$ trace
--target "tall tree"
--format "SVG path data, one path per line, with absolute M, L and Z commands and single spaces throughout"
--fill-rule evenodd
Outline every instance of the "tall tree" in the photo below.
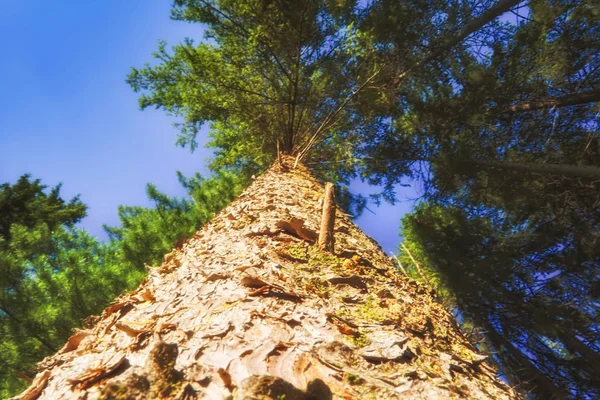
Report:
M 522 214 L 534 204 L 530 199 L 489 196 L 488 190 L 473 190 L 487 181 L 465 177 L 460 170 L 446 168 L 452 159 L 477 162 L 540 163 L 575 165 L 594 158 L 594 146 L 591 133 L 593 96 L 576 98 L 578 93 L 590 93 L 597 89 L 597 53 L 585 47 L 587 31 L 595 41 L 597 11 L 578 1 L 534 1 L 529 4 L 528 22 L 517 26 L 498 22 L 497 17 L 520 2 L 516 1 L 451 2 L 393 1 L 354 2 L 324 1 L 235 1 L 175 0 L 174 19 L 205 24 L 207 40 L 196 46 L 190 39 L 169 52 L 163 43 L 156 54 L 159 64 L 132 70 L 128 80 L 134 89 L 141 92 L 141 107 L 156 106 L 184 118 L 179 144 L 194 147 L 196 134 L 203 123 L 209 123 L 216 154 L 212 167 L 217 170 L 224 168 L 248 176 L 266 167 L 280 151 L 316 162 L 327 162 L 336 167 L 324 169 L 319 176 L 344 184 L 359 171 L 376 183 L 386 184 L 386 196 L 393 200 L 393 185 L 414 172 L 414 158 L 434 160 L 424 170 L 433 174 L 434 193 L 439 199 L 486 198 L 486 206 L 503 207 L 506 215 L 514 205 L 519 213 L 508 215 L 510 224 L 524 223 Z M 590 214 L 589 204 L 569 201 L 562 207 L 551 207 L 552 190 L 561 187 L 556 184 L 542 196 L 545 213 L 536 214 L 532 227 L 548 220 L 552 210 L 561 210 L 561 226 L 566 227 Z M 527 107 L 539 113 L 513 112 L 511 107 L 550 98 L 566 99 L 560 112 L 569 114 L 567 118 L 548 117 L 544 107 Z M 549 359 L 552 354 L 540 352 L 541 336 L 522 336 L 532 350 Z M 501 332 L 507 331 L 506 318 L 492 325 Z M 576 200 L 588 196 L 573 189 Z M 529 188 L 524 182 L 514 191 Z M 553 60 L 553 54 L 561 54 L 561 60 Z
M 4 183 L 0 187 L 0 236 L 4 244 L 11 240 L 11 225 L 19 225 L 29 228 L 41 223 L 45 224 L 49 230 L 53 230 L 62 225 L 72 226 L 86 216 L 86 206 L 76 197 L 66 203 L 60 196 L 61 184 L 51 189 L 50 193 L 46 193 L 47 186 L 41 184 L 39 179 L 31 180 L 31 176 L 26 174 L 20 177 L 15 184 Z
M 95 327 L 70 340 L 67 348 L 49 360 L 27 393 L 39 393 L 39 399 L 104 397 L 109 398 L 232 398 L 236 399 L 447 398 L 509 399 L 518 397 L 498 379 L 458 329 L 451 316 L 432 297 L 426 288 L 397 274 L 393 265 L 372 239 L 365 236 L 342 212 L 336 212 L 334 253 L 321 251 L 315 240 L 320 221 L 323 188 L 301 164 L 294 167 L 295 159 L 286 156 L 253 184 L 181 248 L 167 255 L 161 268 L 153 269 L 141 287 L 106 309 Z
M 327 160 L 329 167 L 317 170 L 319 177 L 336 182 L 341 190 L 359 172 L 378 173 L 361 165 L 356 158 L 384 140 L 380 134 L 389 131 L 390 121 L 398 115 L 396 106 L 420 99 L 423 92 L 449 87 L 437 83 L 448 80 L 446 69 L 455 62 L 446 60 L 453 49 L 460 54 L 467 53 L 474 45 L 463 44 L 467 39 L 486 42 L 479 30 L 498 26 L 494 19 L 518 4 L 518 0 L 504 0 L 496 4 L 487 0 L 472 8 L 468 3 L 411 1 L 407 2 L 376 1 L 372 2 L 303 0 L 295 3 L 283 1 L 255 1 L 179 0 L 174 3 L 172 19 L 202 24 L 205 29 L 205 40 L 197 45 L 189 39 L 167 51 L 166 43 L 161 43 L 155 55 L 157 64 L 132 69 L 127 81 L 140 96 L 140 106 L 161 108 L 183 119 L 177 144 L 194 149 L 200 126 L 209 123 L 210 147 L 216 148 L 212 169 L 231 168 L 249 177 L 272 162 L 277 151 L 298 156 L 313 164 Z M 385 169 L 386 176 L 393 182 L 394 173 L 407 174 L 411 169 L 403 168 Z
M 473 150 L 474 137 L 447 140 L 448 118 L 459 133 L 467 125 L 474 136 L 487 117 L 481 117 L 482 96 L 498 92 L 493 84 L 498 62 L 486 70 L 486 61 L 474 54 L 478 46 L 499 48 L 517 34 L 515 27 L 495 20 L 499 15 L 518 5 L 519 1 L 480 2 L 474 7 L 467 3 L 409 1 L 405 2 L 376 1 L 362 5 L 347 1 L 337 8 L 329 1 L 274 2 L 182 1 L 175 3 L 173 15 L 175 19 L 205 23 L 207 41 L 196 46 L 190 41 L 175 47 L 170 54 L 163 43 L 157 53 L 159 65 L 132 70 L 128 80 L 135 90 L 142 92 L 141 107 L 155 106 L 185 117 L 179 143 L 193 146 L 199 125 L 208 121 L 216 152 L 213 168 L 230 167 L 249 175 L 273 160 L 277 150 L 303 157 L 313 165 L 325 161 L 327 168 L 317 169 L 320 177 L 340 182 L 361 171 L 375 183 L 388 183 L 386 198 L 393 199 L 393 183 L 413 172 L 412 160 L 419 157 L 446 160 L 459 151 L 466 153 Z M 503 93 L 508 93 L 502 111 L 507 110 L 519 89 L 512 79 L 505 79 Z M 482 77 L 486 77 L 486 91 L 479 95 Z M 531 34 L 523 34 L 519 40 L 529 41 Z M 477 104 L 472 111 L 467 106 Z

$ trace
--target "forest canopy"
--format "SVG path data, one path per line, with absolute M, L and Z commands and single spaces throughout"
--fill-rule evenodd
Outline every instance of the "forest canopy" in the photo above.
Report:
M 198 1 L 175 1 L 171 18 L 205 26 L 205 37 L 197 42 L 189 40 L 171 48 L 161 43 L 154 64 L 132 69 L 127 82 L 140 94 L 141 108 L 156 106 L 183 118 L 178 144 L 192 146 L 201 125 L 208 124 L 216 154 L 212 166 L 251 174 L 269 164 L 279 150 L 306 162 L 322 179 L 336 181 L 341 194 L 351 179 L 360 177 L 385 189 L 375 197 L 395 201 L 395 186 L 415 179 L 425 187 L 420 206 L 404 219 L 400 262 L 415 277 L 436 286 L 444 302 L 459 314 L 465 328 L 491 352 L 509 381 L 539 398 L 564 397 L 584 398 L 598 396 L 598 302 L 600 142 L 598 136 L 600 88 L 600 7 L 586 1 L 318 1 Z M 357 198 L 349 196 L 349 204 L 357 204 Z

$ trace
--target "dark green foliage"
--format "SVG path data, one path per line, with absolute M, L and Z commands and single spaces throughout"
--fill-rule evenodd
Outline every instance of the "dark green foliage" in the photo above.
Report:
M 510 381 L 540 399 L 556 397 L 593 398 L 600 394 L 600 360 L 599 311 L 596 289 L 600 274 L 600 229 L 599 186 L 595 175 L 600 163 L 597 114 L 600 110 L 592 94 L 600 87 L 600 51 L 593 43 L 600 43 L 600 10 L 583 1 L 549 2 L 529 2 L 529 16 L 521 26 L 504 26 L 495 33 L 488 31 L 489 54 L 455 53 L 455 65 L 447 68 L 448 81 L 425 96 L 413 100 L 393 124 L 393 129 L 367 149 L 378 162 L 370 170 L 380 182 L 398 182 L 418 162 L 426 165 L 429 201 L 403 220 L 404 241 L 444 300 L 458 311 L 465 325 L 486 341 Z M 413 265 L 407 254 L 401 258 L 402 266 Z
M 45 223 L 51 231 L 62 224 L 72 226 L 86 216 L 86 207 L 76 196 L 67 203 L 60 197 L 60 185 L 51 189 L 50 193 L 45 193 L 46 186 L 41 184 L 39 179 L 31 181 L 30 175 L 23 175 L 13 186 L 7 183 L 0 185 L 0 237 L 6 241 L 10 240 L 11 235 L 10 230 L 13 224 L 21 225 L 30 228 L 41 222 Z
M 173 9 L 173 19 L 204 24 L 206 40 L 196 45 L 189 40 L 168 51 L 163 43 L 155 55 L 157 64 L 132 70 L 127 82 L 141 94 L 141 108 L 155 106 L 184 119 L 178 144 L 194 147 L 199 126 L 208 122 L 215 154 L 213 169 L 225 168 L 247 178 L 275 160 L 276 149 L 303 158 L 321 179 L 337 182 L 347 206 L 360 205 L 344 188 L 350 179 L 359 175 L 385 188 L 380 197 L 394 202 L 394 186 L 409 177 L 424 184 L 427 203 L 405 220 L 406 245 L 423 265 L 422 274 L 414 267 L 417 277 L 428 276 L 451 306 L 456 307 L 465 325 L 486 334 L 486 341 L 511 381 L 539 398 L 563 396 L 584 398 L 598 393 L 598 312 L 599 184 L 592 177 L 600 166 L 600 147 L 598 139 L 598 92 L 600 88 L 600 5 L 582 0 L 532 0 L 525 5 L 516 0 L 452 1 L 281 1 L 177 0 Z M 509 9 L 521 16 L 512 22 L 496 18 Z M 406 256 L 402 261 L 405 266 L 413 265 Z
M 519 227 L 502 212 L 490 209 L 422 204 L 413 213 L 403 218 L 404 243 L 411 255 L 419 260 L 425 273 L 450 307 L 460 311 L 464 325 L 487 335 L 489 345 L 497 352 L 495 358 L 511 381 L 517 382 L 525 377 L 531 382 L 522 384 L 540 398 L 550 398 L 572 391 L 583 397 L 598 393 L 599 344 L 597 335 L 598 313 L 593 283 L 599 281 L 600 252 L 581 236 L 583 232 L 538 219 L 535 213 Z M 413 265 L 407 251 L 402 249 L 401 264 Z M 524 355 L 520 349 L 528 349 Z
M 140 96 L 141 108 L 157 107 L 182 119 L 178 144 L 194 149 L 200 126 L 208 124 L 214 156 L 210 168 L 217 173 L 212 179 L 179 177 L 192 199 L 170 198 L 148 184 L 148 194 L 156 208 L 120 207 L 121 227 L 106 227 L 112 241 L 102 245 L 72 226 L 85 215 L 85 207 L 77 198 L 65 203 L 56 187 L 47 195 L 41 183 L 24 176 L 17 184 L 0 186 L 0 335 L 0 359 L 1 397 L 23 386 L 16 374 L 30 374 L 34 360 L 58 348 L 74 326 L 140 278 L 145 264 L 154 265 L 233 199 L 252 175 L 260 172 L 276 159 L 277 150 L 303 159 L 321 179 L 338 183 L 341 204 L 347 209 L 364 207 L 364 200 L 348 192 L 347 183 L 358 175 L 384 187 L 381 197 L 394 202 L 394 187 L 407 178 L 421 180 L 427 200 L 403 221 L 404 246 L 400 262 L 408 274 L 432 284 L 480 346 L 491 351 L 509 381 L 539 399 L 600 397 L 599 321 L 600 273 L 600 185 L 595 177 L 600 166 L 599 114 L 600 68 L 600 5 L 595 1 L 567 0 L 533 0 L 524 5 L 516 0 L 451 1 L 253 0 L 174 0 L 172 19 L 204 26 L 206 38 L 198 43 L 188 40 L 168 50 L 164 42 L 159 44 L 154 64 L 132 69 L 127 81 Z M 515 24 L 496 18 L 510 9 L 521 16 Z
M 71 334 L 73 328 L 80 327 L 84 318 L 101 312 L 116 296 L 135 287 L 146 275 L 144 265 L 157 265 L 173 247 L 180 245 L 239 193 L 245 182 L 231 173 L 223 172 L 206 179 L 198 175 L 188 179 L 179 174 L 179 180 L 192 197 L 182 199 L 169 197 L 150 184 L 147 188 L 148 197 L 156 203 L 154 208 L 121 206 L 119 210 L 122 226 L 107 229 L 111 239 L 110 243 L 101 243 L 73 225 L 85 216 L 86 206 L 76 198 L 66 203 L 60 196 L 59 186 L 46 193 L 39 180 L 32 181 L 25 175 L 14 185 L 5 184 L 0 187 L 0 208 L 6 212 L 2 216 L 6 229 L 0 237 L 0 332 L 2 339 L 0 348 L 0 398 L 6 398 L 24 389 L 26 384 L 25 376 L 33 377 L 35 364 L 45 356 L 56 352 Z
M 414 72 L 407 79 L 415 80 L 396 92 L 393 105 L 379 110 L 388 123 L 385 128 L 372 130 L 371 139 L 361 150 L 367 171 L 373 182 L 389 184 L 388 189 L 407 175 L 415 175 L 415 166 L 422 162 L 432 163 L 437 176 L 445 175 L 432 185 L 446 185 L 445 178 L 460 161 L 470 160 L 523 162 L 574 165 L 596 165 L 595 144 L 591 137 L 597 126 L 596 115 L 599 109 L 593 101 L 566 108 L 550 100 L 535 112 L 516 112 L 510 107 L 566 97 L 573 98 L 598 89 L 600 82 L 598 47 L 590 44 L 600 42 L 598 8 L 581 1 L 552 2 L 536 1 L 529 4 L 527 19 L 520 25 L 493 23 L 447 52 L 445 57 Z M 401 49 L 400 39 L 389 38 L 389 42 Z
M 47 195 L 39 180 L 31 181 L 28 176 L 22 176 L 15 185 L 5 184 L 0 187 L 0 208 L 6 212 L 2 214 L 5 230 L 0 238 L 0 351 L 0 397 L 6 398 L 25 387 L 26 383 L 20 376 L 34 376 L 34 363 L 59 349 L 71 334 L 71 329 L 80 326 L 83 319 L 92 314 L 98 314 L 120 293 L 135 286 L 143 277 L 141 273 L 121 268 L 118 251 L 115 247 L 102 244 L 82 231 L 71 226 L 84 216 L 87 207 L 76 198 L 66 203 L 60 196 L 59 187 L 55 187 Z
M 152 184 L 147 184 L 147 197 L 155 203 L 155 208 L 124 206 L 119 206 L 120 227 L 105 227 L 113 243 L 120 251 L 121 260 L 123 267 L 143 270 L 145 265 L 158 265 L 162 260 L 163 256 L 175 247 L 180 245 L 219 211 L 232 201 L 241 191 L 244 185 L 243 181 L 232 174 L 223 172 L 208 179 L 204 178 L 198 174 L 188 179 L 179 174 L 179 179 L 190 195 L 190 199 L 170 197 L 162 193 Z

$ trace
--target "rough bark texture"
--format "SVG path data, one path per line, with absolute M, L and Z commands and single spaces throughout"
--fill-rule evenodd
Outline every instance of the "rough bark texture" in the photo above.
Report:
M 283 157 L 284 169 L 276 165 L 258 179 L 230 206 L 219 214 L 180 249 L 167 255 L 162 266 L 153 269 L 137 291 L 118 298 L 90 327 L 73 335 L 61 351 L 40 363 L 40 372 L 31 387 L 19 399 L 143 399 L 147 398 L 274 399 L 436 399 L 440 398 L 511 399 L 517 396 L 499 380 L 462 335 L 451 317 L 426 288 L 398 274 L 394 266 L 374 241 L 363 234 L 345 215 L 337 211 L 335 254 L 321 252 L 315 243 L 321 212 L 323 189 L 302 165 L 292 170 L 293 158 Z
M 334 252 L 334 238 L 335 216 L 336 206 L 334 192 L 334 185 L 329 182 L 325 184 L 325 188 L 321 221 L 319 236 L 319 245 L 320 249 L 330 252 Z

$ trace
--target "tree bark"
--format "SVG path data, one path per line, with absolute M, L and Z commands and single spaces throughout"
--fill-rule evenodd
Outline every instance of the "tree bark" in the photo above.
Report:
M 450 314 L 433 299 L 428 289 L 396 272 L 393 262 L 341 212 L 335 222 L 337 254 L 322 252 L 307 232 L 317 232 L 321 213 L 318 204 L 323 188 L 300 163 L 296 169 L 273 167 L 255 181 L 237 200 L 219 214 L 182 247 L 165 256 L 164 265 L 150 270 L 148 277 L 135 292 L 119 297 L 103 314 L 95 326 L 74 335 L 58 353 L 40 363 L 40 372 L 24 398 L 115 399 L 269 398 L 274 399 L 433 399 L 470 398 L 479 399 L 512 399 L 520 397 L 498 379 L 456 327 Z M 295 159 L 282 155 L 284 166 L 291 167 Z
M 325 184 L 325 191 L 323 201 L 323 207 L 318 243 L 321 250 L 327 251 L 333 254 L 334 248 L 334 228 L 336 208 L 334 193 L 334 185 L 329 182 Z

